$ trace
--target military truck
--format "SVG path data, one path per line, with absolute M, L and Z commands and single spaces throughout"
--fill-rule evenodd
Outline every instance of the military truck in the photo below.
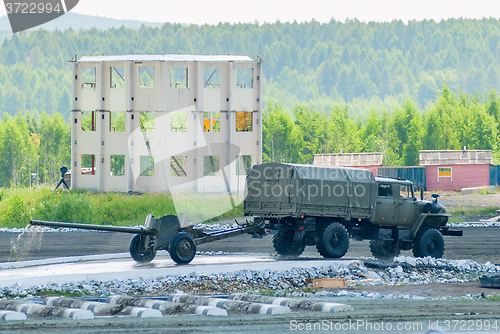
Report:
M 463 231 L 449 229 L 446 225 L 449 217 L 445 209 L 438 201 L 439 194 L 432 194 L 432 201 L 424 201 L 422 188 L 420 201 L 416 199 L 412 181 L 380 177 L 375 177 L 371 171 L 365 169 L 276 163 L 254 165 L 247 176 L 244 205 L 244 213 L 266 221 L 266 227 L 276 232 L 273 238 L 274 248 L 278 254 L 286 256 L 299 256 L 307 246 L 315 246 L 320 254 L 326 258 L 340 258 L 345 255 L 349 247 L 350 237 L 360 240 L 370 240 L 370 249 L 373 255 L 380 259 L 388 259 L 398 255 L 400 251 L 413 249 L 413 254 L 417 257 L 431 256 L 437 258 L 442 257 L 444 252 L 444 235 L 461 236 Z

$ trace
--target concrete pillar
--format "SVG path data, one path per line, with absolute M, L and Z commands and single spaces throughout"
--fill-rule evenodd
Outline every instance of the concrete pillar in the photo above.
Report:
M 195 188 L 199 193 L 199 180 L 203 175 L 203 158 L 200 154 L 201 141 L 205 141 L 203 137 L 204 136 L 203 129 L 203 109 L 204 103 L 203 76 L 203 67 L 199 61 L 196 65 L 196 94 L 195 92 L 196 100 L 195 104 L 196 110 L 195 114 L 197 118 L 195 122 L 196 126 L 194 139 L 196 143 L 196 148 L 197 148 L 195 157 L 196 161 L 194 178 L 195 182 Z
M 235 128 L 236 124 L 235 118 L 236 116 L 234 108 L 233 99 L 234 98 L 233 93 L 235 86 L 235 69 L 234 62 L 229 62 L 229 78 L 228 82 L 229 86 L 229 92 L 228 115 L 228 131 L 227 152 L 226 163 L 228 167 L 227 179 L 229 191 L 232 193 L 233 192 L 232 185 L 232 176 L 234 173 L 232 164 L 229 164 L 233 158 L 234 153 L 232 149 L 233 137 L 233 132 Z
M 127 92 L 126 96 L 127 100 L 127 111 L 125 114 L 125 131 L 127 139 L 127 146 L 128 148 L 125 155 L 125 173 L 127 181 L 127 191 L 135 191 L 135 184 L 132 167 L 132 162 L 131 156 L 133 152 L 133 147 L 131 144 L 131 138 L 134 127 L 135 119 L 134 104 L 134 100 L 138 97 L 134 97 L 134 91 L 133 84 L 135 79 L 133 62 L 129 61 L 127 64 L 127 73 L 128 79 L 125 83 Z
M 71 171 L 71 181 L 70 188 L 76 188 L 77 180 L 80 176 L 80 170 L 81 166 L 78 166 L 77 152 L 78 152 L 77 148 L 74 144 L 78 142 L 78 137 L 77 135 L 79 127 L 81 127 L 81 118 L 79 113 L 81 112 L 80 107 L 80 100 L 79 96 L 81 81 L 81 69 L 78 63 L 74 61 L 72 72 L 72 106 L 70 115 L 71 129 L 71 165 L 69 168 Z M 74 166 L 76 162 L 77 166 Z
M 254 164 L 261 164 L 262 162 L 262 107 L 263 104 L 262 99 L 262 82 L 263 78 L 262 73 L 262 62 L 260 62 L 255 65 L 257 70 L 257 75 L 259 76 L 259 80 L 257 82 L 258 86 L 259 84 L 258 93 L 259 91 L 258 97 L 259 95 L 258 111 L 257 116 L 259 120 L 259 124 L 258 125 L 256 124 L 254 131 L 259 131 L 260 137 L 258 147 L 257 149 L 258 153 L 258 157 L 255 157 L 255 161 L 251 162 Z
M 104 191 L 104 170 L 102 160 L 103 162 L 105 151 L 104 132 L 106 131 L 105 122 L 105 114 L 104 114 L 106 103 L 105 88 L 106 90 L 106 72 L 105 70 L 107 67 L 104 62 L 99 62 L 99 68 L 98 83 L 99 109 L 97 113 L 96 128 L 97 133 L 98 137 L 98 145 L 95 165 L 97 170 L 97 175 L 98 179 L 97 188 L 98 191 Z

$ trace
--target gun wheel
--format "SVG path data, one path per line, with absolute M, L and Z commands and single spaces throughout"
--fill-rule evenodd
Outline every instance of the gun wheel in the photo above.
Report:
M 389 259 L 392 260 L 396 256 L 400 255 L 400 249 L 396 243 L 395 245 L 392 241 L 384 240 L 371 240 L 369 244 L 370 250 L 373 256 L 379 259 L 385 260 Z
M 146 249 L 145 244 L 145 240 L 146 236 L 143 236 L 138 234 L 133 237 L 131 241 L 129 250 L 132 258 L 137 262 L 144 263 L 150 262 L 154 259 L 156 255 L 156 251 L 155 251 L 150 248 Z
M 180 232 L 175 235 L 172 239 L 170 243 L 169 250 L 169 254 L 173 261 L 179 264 L 186 264 L 192 261 L 196 254 L 196 246 L 194 240 L 190 234 L 184 232 Z

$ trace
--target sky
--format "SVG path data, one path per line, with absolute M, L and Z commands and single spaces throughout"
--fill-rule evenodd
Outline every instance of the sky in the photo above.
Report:
M 282 22 L 302 22 L 314 19 L 320 22 L 328 22 L 333 18 L 339 21 L 356 18 L 361 21 L 391 21 L 396 18 L 404 21 L 415 20 L 433 19 L 437 21 L 450 18 L 479 18 L 487 17 L 500 18 L 500 0 L 360 0 L 174 0 L 80 0 L 72 12 L 82 14 L 120 19 L 128 19 L 141 21 L 160 22 L 206 24 L 249 22 L 272 23 L 278 20 Z M 4 6 L 0 6 L 0 16 L 6 15 L 6 11 Z

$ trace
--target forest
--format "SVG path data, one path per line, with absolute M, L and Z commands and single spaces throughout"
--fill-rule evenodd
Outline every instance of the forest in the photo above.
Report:
M 187 25 L 167 23 L 160 27 L 122 28 L 52 31 L 40 30 L 18 33 L 0 42 L 0 112 L 4 113 L 0 126 L 0 186 L 31 185 L 32 173 L 40 184 L 58 182 L 58 166 L 70 164 L 70 128 L 66 122 L 70 112 L 71 66 L 68 62 L 76 55 L 148 53 L 229 54 L 257 54 L 264 60 L 263 90 L 265 113 L 263 121 L 263 160 L 311 163 L 315 153 L 384 151 L 386 165 L 417 165 L 419 149 L 490 149 L 495 151 L 495 163 L 499 162 L 500 99 L 496 92 L 500 89 L 500 20 L 491 18 L 482 20 L 450 19 L 445 21 L 373 22 L 345 21 L 290 23 Z

